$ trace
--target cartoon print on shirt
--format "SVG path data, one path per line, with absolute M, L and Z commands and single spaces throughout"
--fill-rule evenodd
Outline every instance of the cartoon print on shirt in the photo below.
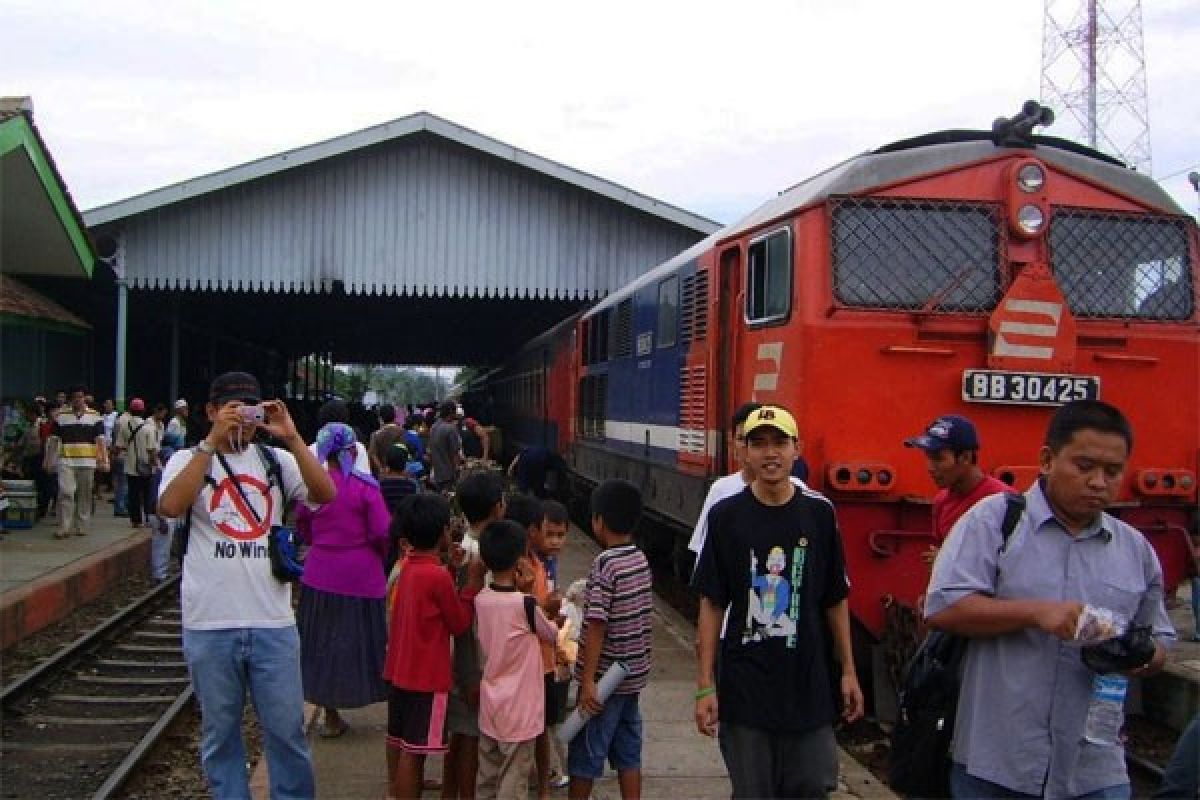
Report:
M 743 643 L 762 641 L 770 637 L 794 637 L 796 630 L 794 615 L 798 610 L 798 604 L 792 603 L 793 587 L 784 575 L 787 565 L 787 557 L 783 548 L 776 546 L 769 551 L 766 561 L 766 574 L 759 575 L 757 556 L 751 551 L 751 586 L 748 597 L 747 620 L 743 632 Z

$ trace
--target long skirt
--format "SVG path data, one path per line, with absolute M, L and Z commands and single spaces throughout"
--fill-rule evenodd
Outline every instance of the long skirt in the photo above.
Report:
M 302 678 L 305 701 L 329 708 L 356 708 L 387 700 L 386 684 L 382 676 L 387 642 L 384 598 L 362 598 L 326 592 L 302 585 L 297 620 L 301 643 Z

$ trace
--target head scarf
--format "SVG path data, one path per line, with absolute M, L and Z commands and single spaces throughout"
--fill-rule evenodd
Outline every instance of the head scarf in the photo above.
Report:
M 339 422 L 330 422 L 323 426 L 317 433 L 317 457 L 322 464 L 327 463 L 331 456 L 336 456 L 342 475 L 352 475 L 373 486 L 379 486 L 373 475 L 353 469 L 357 453 L 355 433 L 350 426 Z

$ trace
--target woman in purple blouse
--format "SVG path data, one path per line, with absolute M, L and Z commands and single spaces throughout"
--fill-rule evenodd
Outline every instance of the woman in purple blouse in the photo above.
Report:
M 340 736 L 347 728 L 337 709 L 360 707 L 387 699 L 382 673 L 387 640 L 385 610 L 386 575 L 382 564 L 388 552 L 390 515 L 375 479 L 368 473 L 354 471 L 356 434 L 343 423 L 329 423 L 319 430 L 316 446 L 319 460 L 325 464 L 338 491 L 335 500 L 314 510 L 301 503 L 295 519 L 300 536 L 311 545 L 306 558 L 298 611 L 304 699 L 325 709 L 320 735 L 328 737 Z

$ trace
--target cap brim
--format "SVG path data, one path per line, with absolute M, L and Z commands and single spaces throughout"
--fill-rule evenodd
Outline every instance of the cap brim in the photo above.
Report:
M 261 398 L 241 393 L 233 393 L 235 394 L 224 395 L 210 401 L 217 406 L 223 406 L 231 401 L 239 401 L 247 405 L 256 405 L 261 403 Z
M 754 433 L 763 430 L 770 429 L 778 432 L 789 438 L 795 439 L 799 438 L 797 433 L 769 422 L 762 422 L 744 431 L 744 436 L 749 436 Z
M 947 447 L 944 443 L 935 440 L 928 436 L 919 436 L 905 440 L 904 445 L 911 448 L 917 448 L 926 451 L 935 451 Z

